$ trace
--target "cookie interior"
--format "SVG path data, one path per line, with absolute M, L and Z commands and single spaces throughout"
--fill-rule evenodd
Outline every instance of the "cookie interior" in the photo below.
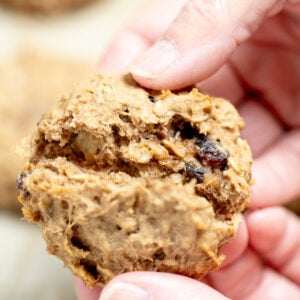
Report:
M 222 259 L 218 250 L 234 236 L 239 212 L 243 210 L 249 198 L 251 178 L 251 155 L 248 144 L 239 137 L 243 122 L 231 104 L 223 99 L 209 97 L 196 90 L 173 93 L 169 91 L 156 92 L 143 89 L 135 84 L 129 75 L 117 76 L 99 75 L 78 86 L 69 97 L 63 98 L 55 108 L 44 115 L 32 140 L 32 150 L 29 163 L 19 177 L 18 183 L 26 217 L 42 224 L 43 233 L 48 245 L 48 250 L 62 258 L 69 267 L 89 284 L 105 283 L 117 274 L 134 270 L 154 270 L 172 272 L 198 277 L 219 266 Z

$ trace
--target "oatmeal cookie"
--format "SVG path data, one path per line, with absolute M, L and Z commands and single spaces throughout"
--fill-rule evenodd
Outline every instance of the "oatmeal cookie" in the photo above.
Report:
M 1 3 L 7 6 L 15 8 L 15 9 L 27 11 L 35 13 L 42 13 L 49 14 L 56 13 L 64 11 L 71 9 L 74 9 L 84 5 L 85 4 L 95 1 L 96 0 L 0 0 L 0 4 Z
M 61 57 L 57 57 L 53 54 L 42 54 L 42 50 L 37 50 L 33 49 L 19 53 L 9 61 L 0 63 L 0 145 L 0 208 L 20 210 L 21 206 L 17 199 L 18 197 L 18 191 L 16 187 L 16 177 L 25 162 L 16 154 L 16 149 L 22 137 L 27 134 L 34 128 L 34 124 L 40 119 L 40 115 L 50 107 L 63 92 L 72 88 L 75 82 L 81 80 L 90 73 L 91 66 L 85 62 L 79 63 L 74 60 Z
M 239 221 L 239 214 L 244 208 L 249 199 L 251 180 L 251 153 L 247 144 L 239 135 L 244 122 L 232 105 L 226 100 L 205 95 L 196 90 L 175 92 L 167 91 L 157 92 L 143 89 L 136 84 L 129 75 L 120 76 L 98 75 L 76 87 L 70 96 L 62 98 L 58 105 L 44 115 L 31 139 L 30 144 L 29 161 L 17 180 L 25 219 L 40 223 L 49 252 L 61 258 L 68 267 L 89 285 L 104 285 L 117 274 L 137 270 L 146 270 L 172 272 L 198 278 L 210 271 L 218 268 L 223 259 L 219 249 L 234 237 Z

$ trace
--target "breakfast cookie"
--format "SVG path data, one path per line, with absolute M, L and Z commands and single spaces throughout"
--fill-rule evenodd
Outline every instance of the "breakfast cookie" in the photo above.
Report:
M 49 108 L 64 91 L 72 88 L 75 82 L 81 80 L 90 73 L 91 66 L 85 62 L 79 63 L 74 60 L 56 56 L 52 54 L 47 55 L 40 50 L 27 50 L 18 54 L 10 60 L 0 63 L 0 145 L 0 208 L 20 210 L 20 204 L 17 199 L 18 195 L 18 191 L 16 187 L 16 178 L 18 173 L 24 164 L 20 157 L 16 156 L 16 148 L 19 143 L 21 138 L 34 128 L 34 124 L 39 120 L 41 114 Z
M 247 144 L 239 135 L 244 122 L 229 101 L 204 95 L 197 90 L 174 92 L 167 91 L 157 92 L 143 89 L 136 84 L 129 75 L 118 76 L 98 75 L 78 85 L 68 97 L 63 97 L 57 106 L 43 116 L 37 130 L 27 142 L 29 161 L 18 178 L 18 185 L 25 218 L 40 224 L 49 252 L 61 258 L 68 267 L 89 285 L 103 285 L 120 273 L 137 270 L 146 270 L 172 272 L 198 278 L 210 271 L 218 268 L 224 257 L 220 253 L 220 248 L 234 237 L 239 221 L 239 214 L 245 207 L 249 199 L 251 180 L 251 153 Z
M 74 9 L 91 2 L 96 0 L 0 0 L 0 3 L 16 9 L 21 10 L 39 13 L 43 13 L 47 14 L 51 13 L 55 13 L 71 9 Z

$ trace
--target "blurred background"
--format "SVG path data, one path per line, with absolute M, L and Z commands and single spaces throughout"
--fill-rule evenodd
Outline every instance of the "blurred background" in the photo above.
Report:
M 65 268 L 60 260 L 47 254 L 45 244 L 36 225 L 22 221 L 20 206 L 17 200 L 16 177 L 23 165 L 21 158 L 17 156 L 15 149 L 23 137 L 32 130 L 43 113 L 78 81 L 96 71 L 97 62 L 113 35 L 129 17 L 135 13 L 145 0 L 0 0 L 0 164 L 0 300 L 25 300 L 67 300 L 75 299 L 72 273 Z M 295 211 L 300 212 L 300 202 L 296 201 L 288 206 Z
M 17 197 L 16 177 L 23 165 L 21 158 L 17 156 L 16 149 L 22 138 L 33 129 L 43 113 L 66 92 L 70 91 L 75 82 L 85 78 L 95 71 L 99 58 L 114 34 L 128 18 L 136 12 L 145 0 L 8 0 L 0 0 L 0 164 L 0 300 L 25 300 L 67 300 L 76 299 L 73 286 L 73 278 L 71 272 L 63 266 L 61 261 L 47 253 L 45 244 L 36 225 L 23 221 Z

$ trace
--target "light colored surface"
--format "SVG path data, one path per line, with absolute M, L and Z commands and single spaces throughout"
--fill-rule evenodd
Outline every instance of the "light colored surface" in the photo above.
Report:
M 46 300 L 61 299 L 70 300 L 75 298 L 73 287 L 73 279 L 70 271 L 63 268 L 63 263 L 53 256 L 48 255 L 45 250 L 45 244 L 41 236 L 37 227 L 32 224 L 28 224 L 11 215 L 0 213 L 0 235 L 1 239 L 0 272 L 0 299 L 14 299 L 30 300 L 41 299 Z
M 141 5 L 144 0 L 101 0 L 97 3 L 73 13 L 50 18 L 38 18 L 6 11 L 0 9 L 0 59 L 5 60 L 22 47 L 37 47 L 69 57 L 88 59 L 95 64 L 114 33 L 127 18 Z M 62 262 L 46 253 L 45 246 L 37 226 L 21 221 L 18 217 L 1 212 L 0 214 L 0 299 L 21 300 L 68 300 L 75 299 L 73 288 L 73 278 L 69 270 L 64 268 Z
M 13 12 L 5 10 L 0 10 L 0 54 L 4 55 L 8 55 L 10 51 L 15 49 L 20 46 L 29 44 L 50 49 L 69 56 L 80 57 L 84 56 L 96 61 L 99 57 L 100 53 L 104 50 L 108 42 L 112 37 L 113 33 L 129 18 L 145 0 L 101 0 L 80 10 L 70 13 L 48 18 L 46 17 L 33 17 L 23 14 L 14 14 Z

